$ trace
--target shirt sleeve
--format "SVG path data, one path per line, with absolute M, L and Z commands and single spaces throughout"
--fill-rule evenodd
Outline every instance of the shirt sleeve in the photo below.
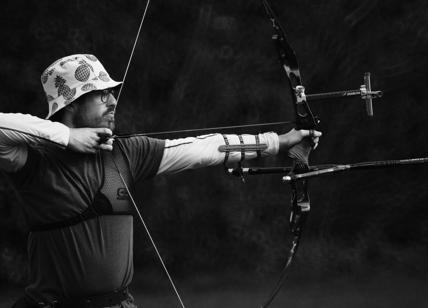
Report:
M 212 134 L 201 136 L 170 140 L 166 139 L 165 148 L 162 160 L 159 167 L 158 174 L 171 173 L 175 173 L 189 169 L 193 169 L 220 164 L 224 162 L 226 154 L 219 151 L 219 146 L 226 144 L 222 134 Z M 260 153 L 263 157 L 276 155 L 279 150 L 279 139 L 277 133 L 270 133 L 258 134 L 260 144 L 266 144 L 267 148 Z M 240 150 L 236 152 L 230 152 L 228 158 L 228 162 L 237 162 L 242 159 Z M 256 135 L 241 135 L 245 144 L 256 144 Z M 226 135 L 229 144 L 234 145 L 239 145 L 240 141 L 238 135 Z M 252 159 L 257 157 L 257 151 L 245 152 L 245 160 Z
M 0 169 L 9 172 L 15 172 L 24 166 L 26 162 L 28 153 L 27 146 L 35 146 L 43 144 L 52 143 L 65 147 L 68 145 L 70 133 L 69 128 L 61 123 L 46 120 L 26 114 L 12 113 L 0 113 Z
M 114 142 L 119 142 L 129 164 L 131 174 L 135 182 L 136 181 L 140 181 L 155 176 L 158 170 L 163 154 L 165 146 L 165 140 L 151 138 L 144 136 L 136 136 L 132 137 L 120 139 Z

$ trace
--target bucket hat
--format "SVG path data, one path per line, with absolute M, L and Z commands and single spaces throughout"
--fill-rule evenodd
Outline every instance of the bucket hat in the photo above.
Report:
M 54 114 L 65 107 L 84 94 L 88 93 L 95 90 L 102 90 L 115 87 L 122 83 L 113 80 L 109 75 L 102 64 L 94 55 L 88 54 L 75 54 L 60 59 L 51 64 L 41 75 L 41 81 L 47 100 L 49 106 L 49 110 L 46 119 L 48 119 Z

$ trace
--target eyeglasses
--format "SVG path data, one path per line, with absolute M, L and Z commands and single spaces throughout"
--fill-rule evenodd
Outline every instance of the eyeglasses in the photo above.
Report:
M 109 98 L 110 94 L 114 96 L 115 96 L 115 90 L 113 89 L 106 89 L 101 91 L 101 100 L 103 103 L 107 103 Z

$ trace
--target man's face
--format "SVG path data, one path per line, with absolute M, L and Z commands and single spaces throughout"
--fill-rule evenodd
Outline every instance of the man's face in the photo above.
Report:
M 77 127 L 99 127 L 108 128 L 113 131 L 115 127 L 115 110 L 117 102 L 111 89 L 105 89 L 107 90 L 93 91 L 85 95 L 82 100 L 75 106 L 77 107 L 74 119 L 74 125 Z

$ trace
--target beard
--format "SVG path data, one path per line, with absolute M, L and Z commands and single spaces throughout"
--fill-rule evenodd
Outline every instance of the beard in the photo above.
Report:
M 90 117 L 88 116 L 84 113 L 77 113 L 74 118 L 74 126 L 80 128 L 84 127 L 99 128 L 108 128 L 112 131 L 114 132 L 115 126 L 115 115 L 109 112 L 107 112 L 103 114 L 104 115 L 94 117 Z
M 97 127 L 103 127 L 108 128 L 112 131 L 114 131 L 115 127 L 115 118 L 114 114 L 106 113 L 108 114 L 103 115 L 98 123 L 99 123 Z

